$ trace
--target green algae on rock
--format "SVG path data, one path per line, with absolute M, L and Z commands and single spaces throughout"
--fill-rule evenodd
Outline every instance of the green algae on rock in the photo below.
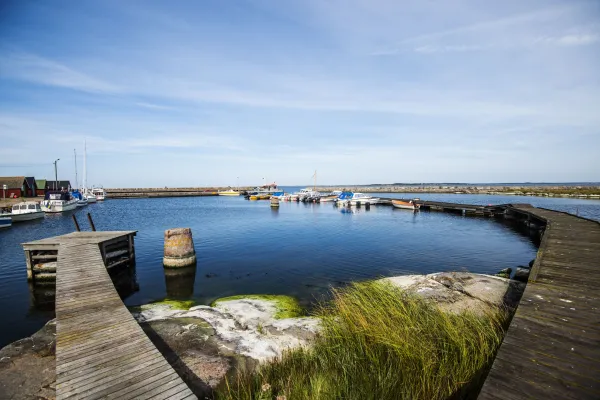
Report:
M 291 296 L 279 295 L 259 295 L 255 294 L 253 295 L 238 295 L 220 298 L 215 300 L 211 304 L 212 307 L 216 307 L 218 303 L 229 301 L 246 299 L 251 300 L 259 300 L 268 301 L 276 307 L 277 311 L 273 318 L 277 319 L 296 318 L 306 315 L 304 311 L 300 306 L 297 300 Z

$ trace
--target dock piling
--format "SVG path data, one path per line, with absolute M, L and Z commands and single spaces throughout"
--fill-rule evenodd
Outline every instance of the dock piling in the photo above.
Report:
M 95 232 L 96 230 L 95 225 L 92 218 L 90 213 L 88 211 L 87 216 L 91 229 Z
M 77 232 L 81 232 L 80 227 L 76 218 L 75 214 L 73 214 L 71 215 Z

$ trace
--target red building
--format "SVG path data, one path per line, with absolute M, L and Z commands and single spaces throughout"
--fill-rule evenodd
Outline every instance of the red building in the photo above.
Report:
M 23 197 L 27 195 L 30 189 L 28 182 L 24 176 L 18 177 L 0 177 L 0 195 L 4 198 Z M 34 195 L 35 195 L 35 190 L 33 191 Z

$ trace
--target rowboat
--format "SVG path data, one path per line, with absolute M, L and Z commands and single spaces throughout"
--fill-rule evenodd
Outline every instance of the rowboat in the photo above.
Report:
M 402 209 L 417 210 L 420 208 L 420 205 L 416 203 L 412 200 L 407 201 L 397 200 L 392 200 L 392 205 L 396 208 Z
M 219 191 L 218 194 L 220 196 L 239 196 L 240 194 L 240 192 L 235 190 L 231 190 L 231 189 L 229 190 Z

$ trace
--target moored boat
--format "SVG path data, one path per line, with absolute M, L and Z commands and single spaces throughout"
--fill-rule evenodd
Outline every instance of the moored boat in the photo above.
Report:
M 399 200 L 392 200 L 392 203 L 393 207 L 400 209 L 418 210 L 420 207 L 420 205 L 416 203 L 412 200 L 407 201 Z
M 75 190 L 71 192 L 71 194 L 77 201 L 77 207 L 83 207 L 88 205 L 88 200 L 87 196 L 84 196 L 79 190 Z
M 11 226 L 12 224 L 12 218 L 11 214 L 0 214 L 0 229 L 3 228 L 7 228 Z
M 230 190 L 219 191 L 218 194 L 220 196 L 239 196 L 240 194 L 240 192 L 235 190 L 229 189 Z
M 99 188 L 94 188 L 92 189 L 92 193 L 97 201 L 103 201 L 107 198 L 106 193 L 102 187 L 97 187 Z
M 368 204 L 376 204 L 379 202 L 379 198 L 375 198 L 366 194 L 357 192 L 355 192 L 352 197 L 349 201 L 351 205 L 356 205 L 360 203 L 361 205 Z
M 11 214 L 13 222 L 18 222 L 31 220 L 39 218 L 43 218 L 45 214 L 42 210 L 39 203 L 32 201 L 29 201 L 17 204 L 13 204 Z
M 69 192 L 63 191 L 54 191 L 52 192 L 47 192 L 44 199 L 40 204 L 42 211 L 49 213 L 57 213 L 74 210 L 77 206 L 77 199 L 73 198 Z

